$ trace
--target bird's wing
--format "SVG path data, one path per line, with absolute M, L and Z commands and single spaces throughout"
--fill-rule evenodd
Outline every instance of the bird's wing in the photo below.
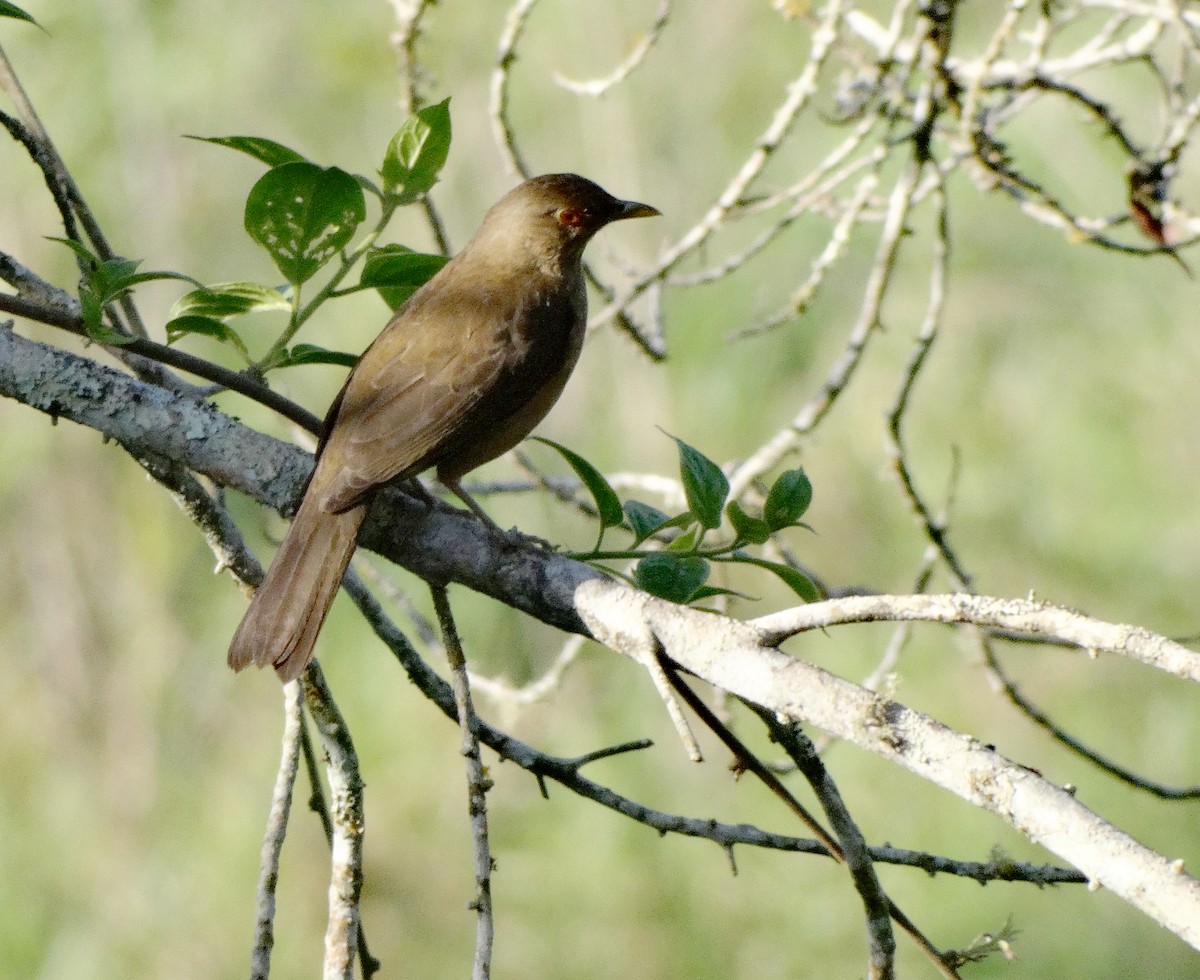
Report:
M 459 302 L 423 304 L 396 317 L 360 359 L 332 411 L 313 482 L 326 510 L 341 511 L 359 502 L 370 491 L 403 475 L 414 475 L 436 463 L 439 451 L 482 397 L 494 388 L 505 366 L 503 332 L 479 325 L 495 322 L 495 310 L 481 311 L 459 296 Z

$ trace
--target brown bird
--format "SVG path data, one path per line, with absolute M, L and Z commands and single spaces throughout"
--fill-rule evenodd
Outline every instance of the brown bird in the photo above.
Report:
M 591 181 L 572 174 L 538 176 L 516 187 L 490 209 L 470 243 L 400 308 L 358 362 L 328 412 L 313 472 L 292 525 L 231 642 L 228 663 L 236 671 L 250 664 L 272 665 L 283 682 L 296 678 L 311 660 L 316 638 L 346 570 L 373 494 L 383 486 L 412 477 L 436 465 L 439 480 L 486 522 L 487 516 L 459 485 L 464 474 L 512 448 L 541 421 L 560 395 L 581 351 L 586 327 L 586 291 L 581 262 L 584 247 L 597 231 L 612 221 L 658 215 L 653 206 L 616 199 Z

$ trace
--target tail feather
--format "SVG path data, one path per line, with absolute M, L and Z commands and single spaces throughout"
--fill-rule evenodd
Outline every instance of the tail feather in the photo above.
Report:
M 317 495 L 309 493 L 305 497 L 289 531 L 232 640 L 227 661 L 235 672 L 249 665 L 273 666 L 282 681 L 295 680 L 309 663 L 321 627 L 336 594 L 356 545 L 357 533 L 365 517 L 366 507 L 361 505 L 337 514 L 322 510 L 316 500 Z

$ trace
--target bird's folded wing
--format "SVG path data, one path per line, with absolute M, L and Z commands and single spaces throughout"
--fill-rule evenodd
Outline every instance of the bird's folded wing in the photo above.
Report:
M 438 452 L 480 401 L 495 385 L 504 368 L 503 349 L 493 338 L 454 337 L 446 333 L 421 331 L 418 324 L 408 324 L 407 338 L 394 328 L 386 331 L 366 353 L 341 396 L 327 444 L 323 446 L 314 483 L 325 509 L 339 512 L 359 502 L 366 493 L 401 476 L 419 473 L 437 461 Z

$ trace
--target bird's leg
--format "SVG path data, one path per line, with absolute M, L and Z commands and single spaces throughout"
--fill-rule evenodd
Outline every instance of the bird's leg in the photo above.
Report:
M 509 533 L 500 528 L 462 486 L 457 479 L 453 479 L 439 474 L 439 481 L 464 503 L 472 513 L 482 521 L 497 535 L 507 541 L 510 537 Z
M 515 528 L 509 531 L 503 530 L 499 525 L 495 523 L 483 509 L 460 484 L 457 479 L 449 479 L 439 474 L 439 481 L 465 504 L 471 512 L 479 518 L 489 529 L 507 544 L 531 544 L 550 550 L 556 550 L 551 543 L 539 538 L 526 534 Z
M 403 490 L 426 506 L 426 509 L 431 510 L 436 506 L 438 500 L 424 485 L 417 477 L 410 477 L 401 484 Z

